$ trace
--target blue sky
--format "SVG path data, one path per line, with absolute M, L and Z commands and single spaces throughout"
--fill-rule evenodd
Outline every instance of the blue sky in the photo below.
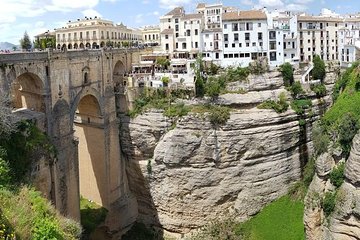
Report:
M 0 0 L 0 42 L 6 41 L 18 44 L 19 40 L 23 35 L 24 31 L 28 32 L 32 39 L 34 35 L 63 26 L 64 26 L 68 20 L 74 20 L 85 16 L 92 17 L 96 15 L 106 19 L 113 20 L 116 24 L 122 22 L 131 27 L 135 27 L 158 24 L 159 20 L 159 16 L 163 15 L 176 5 L 184 6 L 187 12 L 195 11 L 196 4 L 200 2 L 215 3 L 220 1 L 215 0 L 211 1 L 207 0 L 202 1 L 196 0 L 92 0 Z M 222 3 L 228 6 L 234 6 L 240 9 L 250 9 L 254 7 L 265 6 L 269 9 L 279 9 L 298 10 L 305 11 L 312 14 L 319 14 L 322 8 L 326 8 L 341 14 L 350 13 L 355 13 L 360 11 L 360 0 L 223 0 Z

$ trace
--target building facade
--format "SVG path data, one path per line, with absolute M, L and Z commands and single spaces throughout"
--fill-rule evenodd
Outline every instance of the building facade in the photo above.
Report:
M 96 48 L 109 46 L 116 47 L 127 46 L 137 44 L 142 38 L 140 31 L 133 29 L 131 29 L 122 24 L 115 24 L 111 21 L 102 19 L 97 17 L 91 18 L 78 19 L 75 22 L 69 21 L 66 26 L 55 30 L 57 46 L 57 49 L 96 49 Z

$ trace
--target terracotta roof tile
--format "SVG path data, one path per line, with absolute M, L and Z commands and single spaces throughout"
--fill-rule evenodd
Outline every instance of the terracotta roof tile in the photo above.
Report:
M 224 13 L 223 15 L 223 19 L 224 21 L 229 20 L 253 20 L 257 19 L 266 20 L 267 18 L 266 14 L 263 12 L 259 10 L 251 10 L 247 11 L 231 12 Z

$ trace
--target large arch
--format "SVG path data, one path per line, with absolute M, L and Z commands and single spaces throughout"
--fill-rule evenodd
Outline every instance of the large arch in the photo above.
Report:
M 26 72 L 17 77 L 12 84 L 11 99 L 12 97 L 12 104 L 15 109 L 25 108 L 34 111 L 41 112 L 45 113 L 46 109 L 43 94 L 44 89 L 44 85 L 42 81 L 38 75 L 28 72 Z
M 113 80 L 115 85 L 124 85 L 124 77 L 126 73 L 126 68 L 123 62 L 119 60 L 120 61 L 117 61 L 114 67 L 113 72 Z
M 84 44 L 82 43 L 80 43 L 79 47 L 80 49 L 84 49 Z
M 88 41 L 86 44 L 86 49 L 90 49 L 91 47 L 91 45 Z
M 74 45 L 74 49 L 78 49 L 78 44 L 76 42 Z
M 104 124 L 103 111 L 101 107 L 101 101 L 97 92 L 95 93 L 96 90 L 89 91 L 90 90 L 81 92 L 77 97 L 72 108 L 74 123 L 74 135 L 78 142 L 79 181 L 80 195 L 87 199 L 91 200 L 102 206 L 108 207 L 109 196 L 108 185 L 108 176 L 105 156 L 106 148 L 105 141 L 106 135 L 104 129 Z

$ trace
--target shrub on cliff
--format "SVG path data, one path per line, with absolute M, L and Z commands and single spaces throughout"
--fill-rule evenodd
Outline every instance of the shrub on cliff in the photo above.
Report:
M 342 184 L 344 181 L 345 176 L 344 178 L 345 163 L 343 161 L 333 168 L 334 169 L 330 172 L 329 179 L 330 177 L 330 182 L 337 188 L 339 188 Z
M 330 142 L 330 138 L 328 134 L 327 133 L 326 128 L 319 122 L 318 122 L 313 125 L 312 134 L 313 143 L 314 149 L 316 155 L 319 155 L 327 151 L 328 150 L 328 146 Z
M 211 123 L 212 124 L 216 126 L 225 124 L 230 117 L 230 110 L 228 107 L 218 106 L 213 106 L 210 108 L 209 115 L 209 120 Z
M 288 102 L 287 104 L 287 99 L 285 93 L 281 93 L 279 96 L 279 100 L 278 101 L 268 100 L 264 102 L 257 106 L 257 108 L 262 109 L 272 109 L 276 111 L 277 113 L 281 113 L 287 111 L 289 106 Z
M 306 109 L 309 109 L 312 105 L 312 101 L 309 99 L 296 99 L 291 102 L 291 107 L 298 115 L 302 115 L 304 114 Z
M 284 85 L 286 87 L 290 87 L 292 84 L 294 80 L 293 73 L 293 68 L 291 64 L 290 63 L 286 63 L 280 66 L 280 68 L 281 73 L 282 73 Z
M 322 201 L 322 208 L 326 217 L 327 217 L 334 211 L 336 203 L 336 191 L 334 192 L 326 192 L 324 197 Z
M 322 97 L 326 95 L 326 88 L 324 84 L 316 84 L 311 86 L 311 90 L 314 91 L 317 97 Z
M 291 93 L 294 98 L 298 98 L 299 96 L 300 95 L 304 93 L 304 91 L 300 82 L 298 81 L 297 81 L 293 83 L 289 89 Z

